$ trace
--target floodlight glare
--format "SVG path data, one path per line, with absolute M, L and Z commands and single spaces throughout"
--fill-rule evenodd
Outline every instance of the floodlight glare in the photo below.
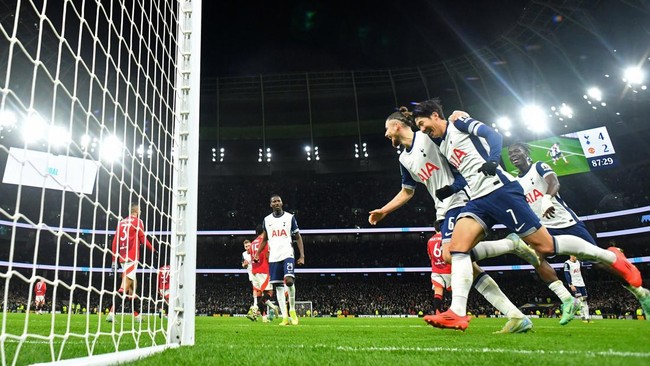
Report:
M 5 110 L 0 112 L 0 126 L 5 127 L 10 127 L 14 126 L 17 122 L 17 118 L 15 113 L 10 111 Z
M 560 108 L 560 113 L 565 116 L 569 118 L 572 118 L 573 114 L 573 111 L 571 107 L 564 103 L 563 102 Z
M 54 147 L 58 147 L 67 146 L 71 140 L 71 136 L 67 129 L 60 126 L 50 126 L 48 133 L 48 141 L 50 145 Z
M 120 158 L 122 154 L 122 144 L 120 140 L 114 135 L 109 135 L 111 136 L 106 137 L 102 143 L 100 147 L 100 157 L 107 162 L 113 162 Z
M 598 101 L 601 101 L 602 99 L 602 92 L 599 88 L 595 87 L 592 87 L 587 90 L 587 94 L 589 97 Z
M 624 72 L 624 74 L 623 81 L 626 82 L 631 85 L 635 85 L 642 84 L 644 80 L 644 74 L 643 70 L 639 67 L 628 67 Z
M 511 121 L 508 117 L 502 116 L 503 117 L 499 117 L 496 121 L 496 123 L 499 127 L 500 128 L 504 130 L 508 130 L 510 129 L 512 125 Z
M 311 147 L 309 146 L 305 146 L 304 148 L 306 152 L 310 152 L 311 151 Z
M 523 107 L 521 111 L 521 115 L 528 129 L 537 132 L 541 132 L 546 130 L 547 128 L 546 114 L 539 106 L 533 105 L 529 105 Z
M 28 144 L 36 142 L 43 138 L 47 127 L 45 120 L 36 113 L 31 113 L 25 121 L 23 128 L 23 137 L 26 143 Z
M 87 148 L 90 142 L 91 142 L 91 137 L 87 134 L 85 134 L 81 136 L 80 141 L 80 145 L 83 149 Z

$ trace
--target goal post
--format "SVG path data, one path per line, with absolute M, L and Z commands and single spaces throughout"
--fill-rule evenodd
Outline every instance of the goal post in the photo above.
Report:
M 124 1 L 120 0 L 0 1 L 0 232 L 0 365 L 52 363 L 93 365 L 125 363 L 166 349 L 195 344 L 195 302 L 201 35 L 201 0 Z M 135 232 L 141 232 L 154 249 L 138 244 L 133 258 L 128 244 L 116 237 L 131 237 L 128 231 L 116 232 L 122 219 L 129 219 Z M 159 271 L 168 266 L 169 279 L 161 282 Z M 133 278 L 133 291 L 125 287 L 124 277 Z M 136 215 L 131 207 L 134 202 L 140 206 Z

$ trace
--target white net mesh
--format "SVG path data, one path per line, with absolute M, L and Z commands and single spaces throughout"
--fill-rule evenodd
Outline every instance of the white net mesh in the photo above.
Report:
M 0 282 L 2 309 L 0 344 L 2 364 L 23 364 L 73 358 L 167 344 L 167 320 L 156 315 L 162 302 L 157 283 L 157 268 L 170 264 L 174 182 L 175 107 L 178 41 L 176 36 L 180 15 L 179 1 L 68 0 L 64 1 L 28 0 L 0 0 L 0 167 L 4 167 L 3 181 L 0 185 Z M 119 220 L 128 215 L 131 202 L 139 203 L 147 238 L 157 250 L 156 254 L 141 247 L 136 280 L 136 297 L 118 296 L 122 271 L 113 276 L 111 243 Z M 35 284 L 42 279 L 46 285 L 45 305 L 35 310 Z M 104 315 L 114 302 L 125 312 L 110 324 Z M 142 323 L 130 314 L 133 309 L 143 314 Z

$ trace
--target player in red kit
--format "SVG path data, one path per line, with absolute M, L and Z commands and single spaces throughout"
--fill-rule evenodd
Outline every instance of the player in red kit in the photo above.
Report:
M 169 306 L 170 286 L 170 268 L 168 264 L 164 266 L 159 268 L 157 277 L 158 291 L 161 301 L 162 299 L 161 312 L 161 317 L 165 310 L 165 305 Z
M 445 262 L 443 257 L 442 238 L 442 232 L 438 232 L 430 238 L 427 243 L 427 252 L 431 261 L 432 271 L 431 276 L 432 288 L 434 291 L 434 310 L 436 314 L 442 311 L 443 294 L 444 290 L 451 291 L 451 265 Z
M 252 274 L 253 294 L 257 299 L 259 310 L 262 315 L 262 322 L 269 322 L 267 314 L 267 306 L 274 309 L 275 314 L 279 314 L 279 308 L 270 301 L 273 296 L 273 287 L 270 282 L 268 257 L 269 249 L 268 245 L 264 247 L 261 251 L 259 250 L 263 240 L 262 227 L 258 226 L 256 230 L 257 237 L 252 241 L 248 250 L 252 258 L 257 253 L 259 259 L 252 262 Z
M 36 283 L 34 287 L 35 299 L 35 314 L 43 314 L 42 310 L 45 305 L 45 297 L 47 286 L 43 279 L 41 279 Z
M 130 206 L 130 215 L 119 222 L 116 231 L 112 244 L 113 260 L 113 267 L 116 268 L 118 261 L 123 269 L 121 285 L 118 291 L 120 297 L 125 294 L 128 299 L 133 299 L 136 288 L 136 272 L 140 257 L 140 246 L 144 244 L 150 251 L 155 252 L 154 248 L 146 238 L 144 232 L 144 225 L 140 217 L 140 205 L 133 202 Z M 107 321 L 112 322 L 114 317 L 115 309 L 115 304 L 107 317 Z M 133 313 L 136 321 L 142 321 L 134 303 Z

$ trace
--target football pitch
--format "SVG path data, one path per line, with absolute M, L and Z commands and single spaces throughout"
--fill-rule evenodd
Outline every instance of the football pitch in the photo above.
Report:
M 474 318 L 466 332 L 435 329 L 425 324 L 421 318 L 301 318 L 298 326 L 280 327 L 277 319 L 271 323 L 252 322 L 243 317 L 196 317 L 196 346 L 168 350 L 135 363 L 139 365 L 251 365 L 255 359 L 264 364 L 277 363 L 284 365 L 404 365 L 458 364 L 479 365 L 557 365 L 562 362 L 601 365 L 650 365 L 650 322 L 635 320 L 597 320 L 589 324 L 576 320 L 565 326 L 559 326 L 556 319 L 533 319 L 535 331 L 524 334 L 491 334 L 505 324 L 505 319 Z M 21 348 L 16 365 L 50 361 L 50 349 L 46 341 L 30 338 Z M 125 348 L 133 348 L 136 342 L 142 346 L 150 345 L 154 340 L 148 335 L 124 334 L 121 338 L 114 335 L 102 335 L 95 345 L 96 352 L 109 352 L 117 341 Z M 87 344 L 82 338 L 69 337 L 63 353 L 65 359 L 76 355 L 85 356 Z M 29 333 L 49 335 L 51 316 L 30 316 Z M 7 320 L 7 333 L 22 334 L 25 314 L 10 314 Z M 83 333 L 86 327 L 85 315 L 71 316 L 70 330 Z M 6 340 L 4 347 L 5 359 L 11 365 L 16 349 L 15 341 Z M 98 324 L 106 332 L 110 332 L 112 326 L 92 315 L 88 331 L 92 334 Z M 66 315 L 56 315 L 57 331 L 65 331 Z M 154 337 L 157 344 L 164 341 L 161 334 Z M 62 340 L 56 340 L 54 349 L 57 353 Z M 125 328 L 130 329 L 130 317 L 126 317 Z

